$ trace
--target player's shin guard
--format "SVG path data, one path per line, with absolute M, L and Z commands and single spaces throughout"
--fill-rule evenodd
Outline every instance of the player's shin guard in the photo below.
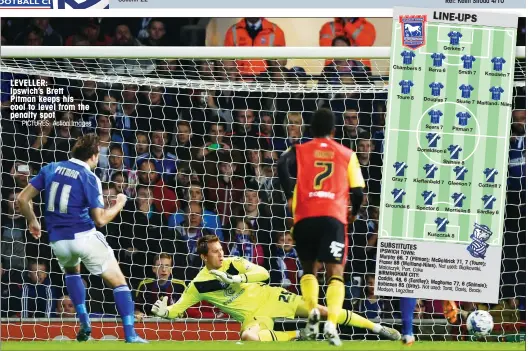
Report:
M 113 290 L 116 307 L 118 312 L 122 319 L 125 336 L 125 339 L 129 339 L 135 337 L 136 333 L 134 329 L 134 304 L 132 298 L 131 291 L 127 285 L 122 285 L 117 287 Z
M 345 290 L 344 285 L 343 278 L 339 276 L 332 276 L 329 280 L 329 285 L 327 289 L 326 298 L 327 307 L 328 311 L 328 315 L 327 320 L 335 325 L 336 325 L 338 320 L 339 314 L 342 309 L 345 295 Z
M 297 331 L 290 331 L 282 332 L 270 330 L 261 330 L 258 332 L 259 340 L 263 342 L 270 341 L 289 341 L 295 339 L 297 336 Z
M 338 316 L 337 324 L 356 327 L 363 328 L 373 331 L 378 333 L 381 328 L 378 323 L 376 324 L 365 318 L 350 311 L 343 309 L 341 309 Z
M 414 311 L 416 304 L 416 298 L 403 298 L 403 296 L 400 300 L 400 308 L 402 320 L 402 335 L 409 335 L 409 336 L 413 335 L 413 317 Z
M 310 311 L 316 307 L 318 303 L 319 289 L 319 285 L 316 277 L 312 274 L 306 274 L 302 276 L 300 283 L 302 295 L 307 307 L 308 311 Z
M 70 297 L 75 307 L 76 312 L 82 326 L 90 328 L 90 322 L 85 303 L 86 297 L 86 289 L 82 281 L 80 274 L 66 274 L 65 276 L 66 286 Z

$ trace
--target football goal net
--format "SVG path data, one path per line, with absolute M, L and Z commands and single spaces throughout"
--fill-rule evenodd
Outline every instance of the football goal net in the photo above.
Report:
M 356 150 L 367 185 L 365 198 L 357 221 L 349 229 L 349 247 L 345 270 L 346 294 L 345 307 L 370 318 L 400 328 L 399 298 L 373 295 L 383 155 L 390 64 L 388 47 L 305 48 L 181 47 L 2 47 L 0 64 L 2 92 L 2 196 L 4 201 L 2 226 L 2 333 L 9 340 L 42 340 L 75 337 L 75 313 L 56 260 L 52 254 L 43 222 L 43 237 L 38 242 L 28 235 L 26 224 L 15 204 L 16 195 L 41 168 L 50 162 L 66 160 L 77 136 L 95 131 L 101 139 L 101 154 L 95 173 L 101 179 L 105 206 L 109 206 L 119 192 L 129 196 L 128 204 L 115 220 L 99 230 L 105 235 L 133 291 L 138 327 L 151 340 L 238 340 L 239 323 L 205 302 L 191 307 L 183 318 L 168 322 L 150 316 L 151 308 L 158 296 L 168 295 L 173 304 L 202 266 L 195 245 L 197 237 L 212 233 L 221 237 L 225 254 L 241 256 L 270 270 L 270 284 L 300 294 L 300 264 L 289 231 L 293 222 L 278 182 L 276 165 L 279 155 L 292 145 L 310 139 L 309 122 L 314 111 L 324 106 L 336 114 L 338 142 Z M 501 296 L 499 306 L 477 306 L 491 310 L 496 322 L 495 336 L 517 338 L 524 329 L 525 277 L 525 143 L 524 139 L 526 66 L 523 46 L 517 49 L 507 204 L 501 275 Z M 94 326 L 93 338 L 122 338 L 111 290 L 83 268 L 82 276 L 87 288 L 87 302 Z M 451 340 L 464 337 L 464 326 L 448 324 L 443 317 L 441 300 L 419 300 L 414 319 L 416 337 L 427 340 Z M 344 339 L 378 339 L 362 329 L 340 328 Z M 278 321 L 276 327 L 292 331 L 305 325 L 302 320 Z M 37 216 L 42 216 L 42 199 L 34 199 Z M 325 270 L 318 277 L 324 287 Z M 468 310 L 478 305 L 462 304 Z M 324 304 L 324 288 L 319 297 Z

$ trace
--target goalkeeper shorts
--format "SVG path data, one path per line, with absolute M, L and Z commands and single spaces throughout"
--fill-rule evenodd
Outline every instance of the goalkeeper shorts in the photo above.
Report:
M 286 318 L 291 319 L 295 318 L 296 312 L 299 306 L 302 302 L 302 297 L 280 287 L 265 286 L 269 293 L 267 301 L 262 304 L 253 315 L 245 319 L 242 325 L 241 331 L 259 325 L 261 330 L 273 330 L 274 324 L 274 319 L 279 318 Z

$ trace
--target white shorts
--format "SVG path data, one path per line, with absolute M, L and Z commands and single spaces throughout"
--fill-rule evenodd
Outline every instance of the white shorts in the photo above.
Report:
M 77 266 L 82 262 L 92 275 L 100 275 L 104 272 L 112 261 L 116 261 L 113 251 L 108 244 L 103 234 L 94 229 L 84 232 L 76 233 L 74 240 L 62 240 L 49 243 L 56 257 L 63 272 L 65 267 L 68 268 Z

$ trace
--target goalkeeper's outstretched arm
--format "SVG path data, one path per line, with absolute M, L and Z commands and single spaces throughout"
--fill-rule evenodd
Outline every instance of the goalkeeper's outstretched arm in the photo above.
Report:
M 164 318 L 171 319 L 182 317 L 187 309 L 201 301 L 201 299 L 194 285 L 192 282 L 188 289 L 184 291 L 179 300 L 174 304 L 170 306 L 167 306 L 167 296 L 163 297 L 161 300 L 157 300 L 151 310 L 154 315 Z
M 231 275 L 225 272 L 217 270 L 210 270 L 211 274 L 215 275 L 217 279 L 226 283 L 253 283 L 260 282 L 268 280 L 270 276 L 268 271 L 264 267 L 254 264 L 243 258 L 237 258 L 232 261 L 232 265 L 238 270 L 239 274 L 237 275 Z

